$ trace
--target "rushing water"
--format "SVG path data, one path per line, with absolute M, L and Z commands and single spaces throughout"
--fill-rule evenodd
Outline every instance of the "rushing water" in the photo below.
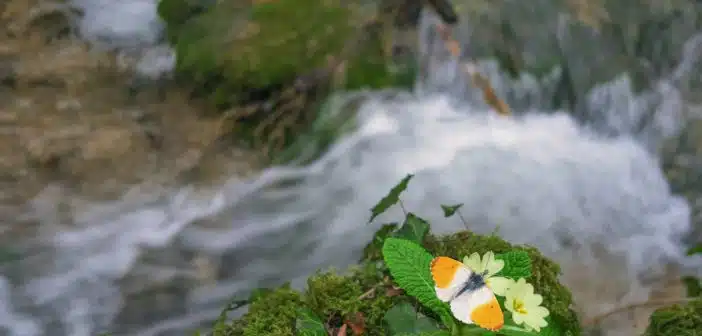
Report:
M 656 82 L 649 91 L 633 94 L 628 76 L 624 74 L 591 90 L 586 100 L 586 123 L 575 121 L 567 111 L 545 109 L 538 103 L 554 85 L 527 75 L 511 81 L 497 71 L 494 63 L 484 62 L 480 68 L 490 76 L 503 95 L 526 102 L 513 119 L 494 116 L 456 74 L 456 64 L 433 55 L 419 87 L 422 95 L 393 92 L 360 93 L 364 101 L 357 113 L 358 129 L 336 142 L 321 158 L 304 167 L 271 167 L 250 180 L 235 179 L 211 189 L 189 187 L 150 193 L 135 191 L 114 202 L 96 204 L 57 187 L 48 187 L 31 205 L 26 217 L 41 222 L 45 230 L 11 274 L 0 275 L 0 335 L 92 335 L 105 330 L 134 335 L 175 335 L 216 316 L 227 300 L 257 287 L 273 286 L 292 279 L 297 283 L 316 268 L 351 264 L 381 221 L 399 216 L 397 209 L 366 226 L 370 207 L 408 172 L 416 175 L 402 199 L 406 207 L 432 221 L 435 232 L 444 233 L 461 229 L 460 221 L 442 219 L 439 204 L 464 203 L 463 214 L 476 232 L 489 233 L 499 226 L 499 234 L 510 241 L 532 244 L 565 265 L 565 280 L 596 284 L 604 271 L 617 296 L 598 298 L 577 297 L 591 312 L 623 300 L 644 300 L 648 292 L 648 280 L 661 276 L 669 263 L 693 266 L 684 260 L 680 241 L 690 227 L 690 210 L 685 200 L 671 193 L 654 151 L 664 138 L 673 135 L 685 121 L 685 104 L 679 91 L 685 76 L 684 67 L 698 61 L 701 37 L 690 39 L 677 72 Z M 151 1 L 79 1 L 87 15 L 81 25 L 86 38 L 127 47 L 154 43 L 160 27 Z M 134 299 L 133 292 L 148 296 L 151 304 Z M 422 42 L 426 48 L 433 39 L 424 29 Z M 58 201 L 72 203 L 68 216 Z M 159 294 L 153 297 L 143 288 L 157 288 Z M 578 288 L 575 293 L 592 293 L 596 289 Z M 643 128 L 639 120 L 652 112 Z

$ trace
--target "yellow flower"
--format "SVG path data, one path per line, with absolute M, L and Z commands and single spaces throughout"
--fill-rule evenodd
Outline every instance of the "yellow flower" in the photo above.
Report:
M 493 276 L 503 269 L 505 264 L 503 260 L 495 259 L 495 254 L 491 251 L 486 252 L 481 259 L 479 253 L 474 253 L 464 258 L 463 263 L 476 273 L 483 274 L 486 284 L 495 294 L 495 295 L 504 296 L 507 290 L 514 281 L 505 277 Z
M 545 317 L 549 315 L 549 311 L 545 308 L 540 306 L 543 300 L 542 296 L 534 293 L 534 287 L 530 284 L 526 282 L 524 278 L 521 278 L 512 284 L 507 291 L 505 297 L 505 308 L 511 312 L 513 321 L 517 324 L 524 324 L 527 329 L 532 329 L 538 331 L 547 325 Z

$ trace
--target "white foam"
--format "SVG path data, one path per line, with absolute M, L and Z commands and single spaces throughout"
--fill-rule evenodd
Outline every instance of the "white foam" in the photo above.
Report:
M 457 219 L 442 219 L 440 204 L 464 203 L 463 214 L 476 232 L 489 233 L 499 224 L 501 235 L 512 242 L 533 244 L 558 261 L 597 265 L 611 261 L 597 259 L 590 245 L 601 245 L 611 256 L 622 255 L 623 261 L 615 264 L 617 273 L 625 276 L 627 283 L 637 283 L 637 274 L 661 272 L 666 261 L 682 261 L 680 237 L 689 227 L 689 209 L 684 200 L 671 194 L 655 158 L 631 137 L 605 139 L 579 127 L 567 114 L 545 114 L 534 112 L 518 118 L 500 118 L 467 105 L 452 105 L 445 96 L 370 101 L 361 106 L 358 131 L 339 141 L 326 155 L 306 168 L 270 168 L 251 182 L 233 181 L 216 190 L 201 192 L 197 198 L 189 188 L 158 199 L 138 199 L 133 195 L 122 201 L 76 209 L 73 226 L 49 237 L 55 266 L 42 269 L 46 274 L 27 283 L 26 292 L 36 305 L 51 307 L 64 322 L 67 330 L 77 330 L 87 324 L 100 328 L 118 312 L 122 301 L 116 282 L 133 269 L 144 248 L 168 247 L 178 236 L 181 248 L 217 254 L 225 251 L 242 262 L 225 266 L 239 270 L 239 276 L 210 287 L 192 291 L 190 299 L 196 306 L 215 298 L 223 298 L 255 288 L 305 276 L 319 267 L 351 264 L 378 225 L 366 225 L 371 206 L 408 172 L 416 174 L 402 200 L 407 208 L 433 221 L 434 232 L 445 233 L 463 228 Z M 45 226 L 58 226 L 56 208 L 37 201 Z M 376 221 L 400 219 L 398 208 Z M 215 227 L 196 225 L 201 220 L 216 223 Z M 85 310 L 86 305 L 104 310 Z M 583 276 L 601 277 L 599 272 Z
M 131 48 L 151 46 L 159 40 L 163 26 L 162 22 L 157 13 L 157 0 L 122 0 L 118 1 L 104 0 L 72 0 L 71 4 L 81 9 L 85 14 L 79 22 L 79 27 L 82 37 L 90 41 L 114 48 Z
M 238 263 L 223 267 L 240 270 L 235 277 L 188 292 L 192 315 L 175 317 L 181 321 L 202 319 L 203 305 L 220 306 L 229 296 L 261 286 L 276 285 L 287 279 L 302 279 L 317 268 L 352 263 L 381 221 L 401 218 L 397 207 L 370 226 L 366 224 L 371 206 L 408 172 L 417 174 L 402 198 L 406 207 L 433 222 L 434 232 L 445 233 L 463 228 L 458 219 L 442 219 L 439 204 L 464 203 L 462 211 L 474 230 L 486 234 L 499 225 L 499 233 L 510 241 L 535 244 L 556 260 L 594 265 L 624 276 L 634 297 L 640 295 L 637 274 L 661 272 L 665 261 L 683 262 L 679 238 L 689 228 L 689 208 L 682 198 L 672 195 L 657 163 L 632 125 L 640 108 L 654 105 L 654 131 L 642 138 L 656 140 L 673 132 L 680 118 L 677 91 L 663 83 L 652 94 L 667 97 L 657 102 L 647 98 L 638 104 L 622 77 L 601 87 L 623 104 L 603 104 L 593 107 L 619 131 L 619 137 L 605 138 L 577 125 L 566 114 L 534 110 L 516 119 L 496 118 L 476 100 L 454 104 L 442 96 L 388 100 L 372 99 L 361 107 L 358 130 L 336 143 L 324 157 L 304 168 L 272 167 L 250 181 L 233 180 L 223 186 L 197 194 L 191 189 L 173 190 L 163 197 L 134 193 L 114 202 L 94 204 L 75 209 L 67 224 L 55 205 L 75 197 L 66 190 L 35 205 L 34 214 L 46 229 L 42 256 L 53 262 L 43 266 L 22 288 L 13 288 L 0 277 L 0 323 L 16 336 L 46 335 L 47 327 L 59 321 L 65 332 L 73 336 L 92 335 L 109 325 L 122 307 L 124 296 L 119 290 L 119 280 L 133 271 L 146 249 L 187 249 L 209 255 L 224 253 L 237 256 Z M 155 12 L 155 1 L 73 0 L 87 14 L 79 26 L 86 39 L 116 48 L 136 48 L 156 42 L 161 28 Z M 518 96 L 544 97 L 532 76 L 521 77 L 521 84 L 500 80 L 494 71 L 489 74 L 501 94 L 510 89 Z M 448 92 L 463 84 L 452 63 L 440 63 L 430 85 L 435 88 L 448 87 Z M 30 318 L 15 311 L 18 306 L 43 312 Z M 599 245 L 612 259 L 603 260 L 590 245 Z M 154 330 L 162 330 L 171 324 L 154 320 Z M 585 273 L 584 277 L 601 277 L 599 273 Z M 183 328 L 183 323 L 175 323 L 173 329 Z M 154 62 L 156 68 L 168 63 Z M 463 87 L 453 93 L 466 93 Z

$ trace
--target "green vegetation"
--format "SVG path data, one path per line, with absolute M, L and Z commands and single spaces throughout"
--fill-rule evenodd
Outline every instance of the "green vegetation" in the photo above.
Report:
M 338 331 L 342 327 L 369 335 L 581 335 L 578 319 L 570 307 L 572 299 L 569 291 L 558 282 L 559 267 L 531 247 L 512 245 L 496 236 L 482 236 L 467 231 L 445 236 L 437 236 L 429 233 L 429 223 L 413 213 L 407 213 L 403 225 L 389 224 L 382 226 L 368 245 L 359 264 L 342 273 L 333 270 L 315 273 L 308 280 L 306 288 L 300 292 L 291 289 L 288 285 L 258 293 L 251 299 L 249 310 L 242 318 L 226 323 L 220 323 L 213 335 L 239 336 L 260 335 L 328 335 L 328 330 Z M 496 273 L 487 276 L 526 280 L 533 285 L 535 295 L 543 297 L 543 307 L 548 310 L 547 325 L 536 332 L 511 320 L 509 309 L 505 309 L 506 325 L 497 333 L 459 322 L 451 315 L 448 305 L 438 300 L 433 288 L 429 264 L 434 256 L 447 256 L 457 259 L 476 253 L 483 255 L 490 251 L 495 252 L 495 258 L 490 261 L 501 266 Z M 409 175 L 373 209 L 373 215 L 380 214 L 399 201 L 399 196 L 413 176 Z M 457 213 L 460 206 L 445 206 L 447 216 Z M 497 298 L 504 307 L 504 299 Z
M 268 154 L 279 154 L 288 149 L 285 158 L 295 157 L 294 153 L 304 150 L 297 140 L 302 137 L 320 137 L 325 146 L 331 133 L 335 136 L 341 131 L 333 127 L 339 124 L 321 125 L 316 122 L 330 91 L 370 88 L 409 87 L 414 81 L 414 67 L 396 67 L 389 58 L 384 24 L 360 16 L 357 4 L 336 0 L 287 0 L 265 1 L 236 0 L 210 3 L 191 0 L 160 0 L 159 13 L 166 23 L 166 35 L 176 51 L 176 77 L 183 86 L 190 88 L 193 96 L 202 97 L 216 110 L 224 113 L 231 122 L 231 134 L 249 145 L 265 149 Z
M 683 305 L 674 305 L 670 307 L 662 308 L 655 311 L 650 318 L 650 323 L 644 335 L 645 336 L 693 336 L 702 335 L 702 297 Z
M 238 319 L 227 321 L 226 312 L 243 304 L 236 301 L 223 312 L 211 332 L 212 336 L 296 335 L 319 336 L 335 335 L 470 336 L 527 336 L 531 335 L 574 336 L 583 334 L 578 318 L 571 308 L 572 298 L 568 289 L 559 283 L 560 266 L 545 257 L 534 247 L 514 245 L 494 235 L 480 235 L 467 231 L 441 236 L 430 234 L 430 223 L 413 213 L 407 211 L 402 225 L 391 223 L 382 225 L 365 249 L 359 264 L 343 272 L 332 270 L 318 272 L 309 278 L 305 289 L 297 292 L 287 284 L 277 288 L 257 290 L 250 296 L 248 312 Z M 473 324 L 465 324 L 454 317 L 448 304 L 439 300 L 435 293 L 430 264 L 435 256 L 445 256 L 460 260 L 474 271 L 482 274 L 495 294 L 505 316 L 505 325 L 498 331 L 490 331 Z M 643 336 L 695 336 L 702 332 L 702 299 L 691 299 L 688 303 L 660 309 L 650 316 L 650 325 Z M 535 319 L 515 316 L 525 312 L 514 308 L 515 296 L 509 289 L 527 285 L 532 291 L 526 295 L 538 300 L 531 307 L 542 306 L 547 313 L 537 328 L 533 327 Z M 388 193 L 371 211 L 371 219 L 402 201 L 399 196 L 407 187 L 413 176 L 409 174 Z M 459 210 L 463 204 L 441 205 L 446 218 L 457 215 L 463 220 Z M 510 282 L 510 287 L 504 292 L 498 292 L 497 280 Z M 698 246 L 689 250 L 690 256 L 702 252 Z M 690 296 L 700 296 L 697 290 Z

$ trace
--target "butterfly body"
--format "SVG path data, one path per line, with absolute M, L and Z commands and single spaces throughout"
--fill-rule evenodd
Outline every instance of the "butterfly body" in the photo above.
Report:
M 452 313 L 458 320 L 467 324 L 476 324 L 482 328 L 495 331 L 501 329 L 504 323 L 504 315 L 494 294 L 487 285 L 483 276 L 473 271 L 461 262 L 448 257 L 439 256 L 433 259 L 430 266 L 437 296 L 441 301 L 449 303 Z

